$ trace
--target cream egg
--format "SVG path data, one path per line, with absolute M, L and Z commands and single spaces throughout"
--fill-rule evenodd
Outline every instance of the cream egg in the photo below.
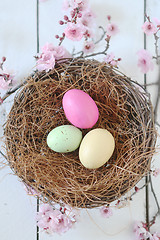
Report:
M 86 134 L 81 143 L 79 150 L 79 158 L 83 166 L 84 166 L 89 169 L 95 169 L 100 167 L 106 163 L 110 158 L 112 155 L 114 151 L 115 145 L 115 141 L 113 136 L 109 131 L 105 129 L 98 128 L 90 131 Z

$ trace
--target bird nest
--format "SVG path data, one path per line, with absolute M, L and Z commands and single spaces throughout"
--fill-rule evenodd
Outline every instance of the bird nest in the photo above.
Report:
M 149 171 L 151 159 L 155 149 L 156 135 L 154 125 L 154 120 L 151 103 L 148 95 L 141 86 L 109 66 L 94 60 L 76 59 L 67 60 L 69 61 L 57 63 L 54 69 L 48 72 L 37 72 L 32 76 L 28 77 L 27 82 L 17 94 L 7 120 L 5 131 L 6 150 L 10 166 L 13 170 L 22 180 L 26 184 L 41 194 L 41 199 L 45 201 L 62 203 L 63 202 L 74 207 L 87 208 L 97 207 L 111 202 L 119 198 L 129 190 Z M 79 160 L 78 154 L 78 150 L 70 153 L 58 153 L 53 151 L 47 146 L 46 139 L 49 132 L 55 127 L 69 123 L 65 116 L 62 106 L 62 99 L 65 92 L 72 88 L 80 89 L 86 92 L 93 98 L 97 105 L 99 110 L 99 120 L 93 128 L 101 128 L 106 129 L 111 132 L 115 139 L 115 149 L 113 154 L 109 161 L 103 166 L 94 170 L 85 168 Z M 83 136 L 92 129 L 82 129 Z

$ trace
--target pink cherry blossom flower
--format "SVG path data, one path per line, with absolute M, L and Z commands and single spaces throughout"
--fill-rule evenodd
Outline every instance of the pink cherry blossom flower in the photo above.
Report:
M 115 55 L 112 53 L 108 54 L 107 53 L 105 60 L 108 64 L 109 63 L 115 58 Z
M 70 5 L 72 9 L 78 8 L 78 4 L 79 4 L 83 1 L 79 0 L 81 1 L 77 0 L 70 0 Z
M 156 233 L 151 234 L 148 230 L 146 226 L 147 225 L 142 222 L 136 222 L 134 226 L 133 230 L 135 234 L 136 240 L 159 240 L 160 238 L 160 233 L 154 232 Z
M 48 71 L 54 68 L 55 64 L 55 55 L 54 51 L 47 51 L 49 52 L 45 52 L 40 55 L 37 61 L 37 65 L 36 66 L 39 71 L 44 71 L 42 70 Z
M 44 230 L 51 230 L 49 228 L 50 214 L 48 211 L 45 215 L 39 214 L 41 213 L 37 213 L 36 219 L 37 223 L 37 225 L 38 227 L 43 229 Z
M 55 64 L 55 61 L 61 59 L 66 58 L 70 58 L 72 57 L 70 53 L 62 46 L 56 46 L 56 47 L 51 43 L 46 43 L 42 48 L 42 52 L 39 56 L 37 61 L 37 65 L 36 66 L 39 71 L 44 71 L 42 70 L 48 71 L 54 68 Z
M 93 24 L 96 22 L 94 20 L 96 16 L 95 15 L 91 10 L 87 10 L 89 11 L 85 11 L 80 19 L 80 21 L 84 27 L 90 27 L 88 28 L 93 27 Z
M 51 43 L 46 43 L 42 48 L 42 53 L 53 52 L 54 56 L 55 56 L 55 60 L 58 60 L 64 58 L 70 58 L 73 56 L 62 46 L 55 46 Z
M 113 66 L 117 66 L 118 64 L 118 60 L 113 59 L 115 58 L 115 55 L 112 53 L 108 54 L 107 53 L 105 60 L 105 62 L 112 65 Z
M 86 9 L 89 9 L 89 0 L 81 0 L 83 1 L 79 1 L 79 5 L 78 6 L 81 12 L 82 11 L 86 11 Z
M 11 87 L 15 84 L 15 76 L 12 71 L 10 71 L 4 68 L 2 70 L 0 67 L 0 89 L 6 90 Z
M 50 214 L 52 213 L 53 209 L 49 204 L 42 204 L 41 206 L 40 204 L 40 209 L 38 213 L 37 214 L 36 218 L 37 224 L 40 228 L 42 228 L 46 230 L 49 228 L 48 223 L 50 220 Z
M 40 204 L 39 213 L 40 213 L 44 215 L 47 213 L 45 212 L 52 212 L 53 211 L 53 207 L 49 204 L 42 204 L 41 206 Z
M 107 206 L 103 206 L 100 210 L 102 216 L 106 218 L 108 218 L 113 215 L 112 209 L 111 208 Z
M 82 17 L 80 21 L 83 26 L 86 27 L 91 27 L 92 23 L 89 18 L 85 17 Z
M 117 25 L 113 23 L 109 23 L 107 26 L 106 31 L 108 32 L 106 34 L 110 36 L 116 35 L 119 31 L 118 26 Z
M 53 232 L 60 233 L 58 234 L 64 233 L 69 230 L 72 226 L 72 221 L 64 214 L 62 214 L 59 210 L 56 210 L 52 211 L 52 212 L 49 217 L 50 217 L 50 220 L 48 225 L 49 229 Z
M 145 34 L 149 35 L 153 34 L 157 32 L 157 30 L 154 24 L 151 22 L 146 21 L 143 25 L 142 28 Z
M 71 22 L 67 23 L 67 26 L 65 30 L 64 31 L 66 37 L 73 41 L 80 41 L 82 39 L 84 32 L 84 28 L 81 24 L 69 23 Z
M 88 4 L 89 0 L 70 0 L 70 4 L 71 8 L 75 9 L 73 8 L 79 8 L 80 11 L 84 11 L 87 7 L 88 9 Z
M 65 58 L 72 58 L 72 55 L 62 46 L 57 46 L 54 48 L 55 54 L 55 59 L 57 60 Z
M 147 231 L 144 224 L 141 222 L 136 222 L 134 226 L 133 230 L 135 234 L 136 240 L 146 240 L 148 239 L 153 240 L 153 238 L 150 232 Z
M 153 172 L 153 176 L 156 177 L 160 174 L 160 168 L 156 168 Z
M 64 0 L 63 2 L 62 9 L 63 11 L 67 11 L 70 7 L 70 5 L 69 0 Z
M 95 47 L 95 45 L 93 41 L 89 41 L 91 42 L 85 42 L 83 49 L 84 54 L 85 53 L 88 53 L 93 52 L 93 51 Z
M 138 52 L 138 67 L 140 67 L 141 71 L 141 72 L 146 73 L 151 70 L 153 70 L 154 64 L 153 66 L 152 59 L 152 55 L 149 53 L 150 52 L 144 49 L 143 49 L 139 51 Z
M 73 223 L 77 221 L 79 213 L 78 214 L 78 210 L 74 209 L 67 205 L 65 205 L 63 210 L 63 214 L 64 212 L 68 218 L 69 217 Z
M 92 19 L 96 18 L 96 14 L 89 8 L 85 9 L 85 11 L 83 12 L 83 16 L 87 17 L 91 19 Z
M 52 43 L 48 43 L 48 41 L 41 49 L 42 53 L 45 53 L 49 51 L 55 51 L 55 48 L 53 44 Z
M 40 206 L 40 211 L 38 212 L 36 217 L 37 223 L 38 226 L 43 229 L 49 233 L 56 233 L 60 234 L 65 232 L 69 230 L 73 225 L 76 221 L 76 217 L 75 219 L 76 214 L 73 209 L 72 209 L 68 206 L 60 207 L 60 209 L 56 209 L 55 207 L 56 205 L 53 207 L 52 207 L 48 204 L 44 204 Z

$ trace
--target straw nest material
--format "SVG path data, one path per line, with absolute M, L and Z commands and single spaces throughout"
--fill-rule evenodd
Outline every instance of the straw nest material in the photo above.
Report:
M 145 92 L 143 88 L 122 74 L 105 64 L 94 60 L 74 59 L 56 65 L 55 69 L 48 72 L 37 72 L 28 78 L 26 83 L 16 96 L 5 127 L 6 149 L 9 163 L 15 174 L 19 176 L 23 182 L 41 194 L 41 199 L 45 201 L 64 202 L 74 207 L 87 208 L 97 207 L 111 202 L 119 198 L 130 189 L 149 171 L 151 159 L 155 149 L 156 133 L 155 133 L 152 108 L 149 97 Z M 93 98 L 97 105 L 99 110 L 99 120 L 93 128 L 103 128 L 108 130 L 113 134 L 116 143 L 116 147 L 112 157 L 107 164 L 95 170 L 86 169 L 79 161 L 78 150 L 71 153 L 57 153 L 48 148 L 46 142 L 46 138 L 49 132 L 54 128 L 61 125 L 69 123 L 64 114 L 62 107 L 62 99 L 65 92 L 73 88 L 84 90 Z M 91 129 L 82 130 L 83 136 Z

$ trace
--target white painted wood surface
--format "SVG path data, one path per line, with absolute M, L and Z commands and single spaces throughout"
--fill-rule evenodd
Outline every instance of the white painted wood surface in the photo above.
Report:
M 6 0 L 4 1 L 0 0 L 0 58 L 5 55 L 7 58 L 6 66 L 16 71 L 18 81 L 23 81 L 25 77 L 31 72 L 35 62 L 33 57 L 36 53 L 36 1 L 30 0 L 26 1 L 18 0 Z M 143 47 L 143 35 L 141 28 L 143 21 L 143 0 L 127 0 L 123 1 L 115 0 L 90 0 L 92 8 L 97 13 L 98 25 L 106 25 L 105 19 L 107 15 L 111 15 L 113 20 L 119 27 L 119 34 L 113 37 L 109 51 L 115 53 L 116 57 L 121 57 L 122 61 L 119 68 L 130 77 L 142 84 L 143 84 L 143 75 L 137 67 L 137 59 L 136 52 Z M 130 232 L 130 224 L 136 220 L 138 221 L 145 220 L 145 193 L 142 189 L 133 199 L 125 209 L 113 209 L 114 213 L 113 217 L 104 220 L 97 209 L 93 210 L 83 210 L 79 220 L 74 229 L 63 235 L 48 235 L 43 232 L 40 233 L 40 240 L 59 240 L 63 239 L 70 240 L 74 239 L 79 240 L 97 240 L 111 239 L 118 240 L 128 240 L 133 239 Z M 33 197 L 26 196 L 26 193 L 17 177 L 13 175 L 9 167 L 0 170 L 0 239 L 7 240 L 36 240 L 36 227 L 35 223 L 36 201 Z M 54 37 L 55 34 L 61 34 L 63 27 L 59 26 L 58 21 L 63 17 L 63 13 L 61 12 L 62 0 L 49 0 L 40 4 L 40 46 L 42 46 L 47 42 L 53 42 L 56 46 L 57 42 Z M 148 0 L 147 3 L 148 14 L 152 17 L 156 17 L 160 19 L 160 0 Z M 12 104 L 12 98 L 9 98 L 0 108 L 0 134 L 3 135 L 2 130 L 2 124 L 5 122 L 6 116 Z M 155 67 L 154 71 L 147 75 L 147 83 L 156 82 L 159 70 Z M 160 176 L 152 180 L 159 200 L 160 200 L 160 192 L 159 188 L 160 180 Z M 151 217 L 157 210 L 152 194 L 150 192 L 150 211 Z M 147 48 L 154 53 L 154 45 L 153 36 L 147 37 Z M 157 88 L 152 86 L 147 88 L 151 94 L 154 105 Z M 72 51 L 73 44 L 68 39 L 64 43 L 68 50 Z M 153 165 L 160 168 L 159 155 L 154 157 Z M 152 229 L 156 231 L 160 231 L 160 219 Z M 82 43 L 76 43 L 77 50 L 81 48 Z M 159 106 L 159 122 L 160 120 L 160 104 Z M 143 179 L 139 185 L 143 185 Z M 4 92 L 0 93 L 3 97 Z

